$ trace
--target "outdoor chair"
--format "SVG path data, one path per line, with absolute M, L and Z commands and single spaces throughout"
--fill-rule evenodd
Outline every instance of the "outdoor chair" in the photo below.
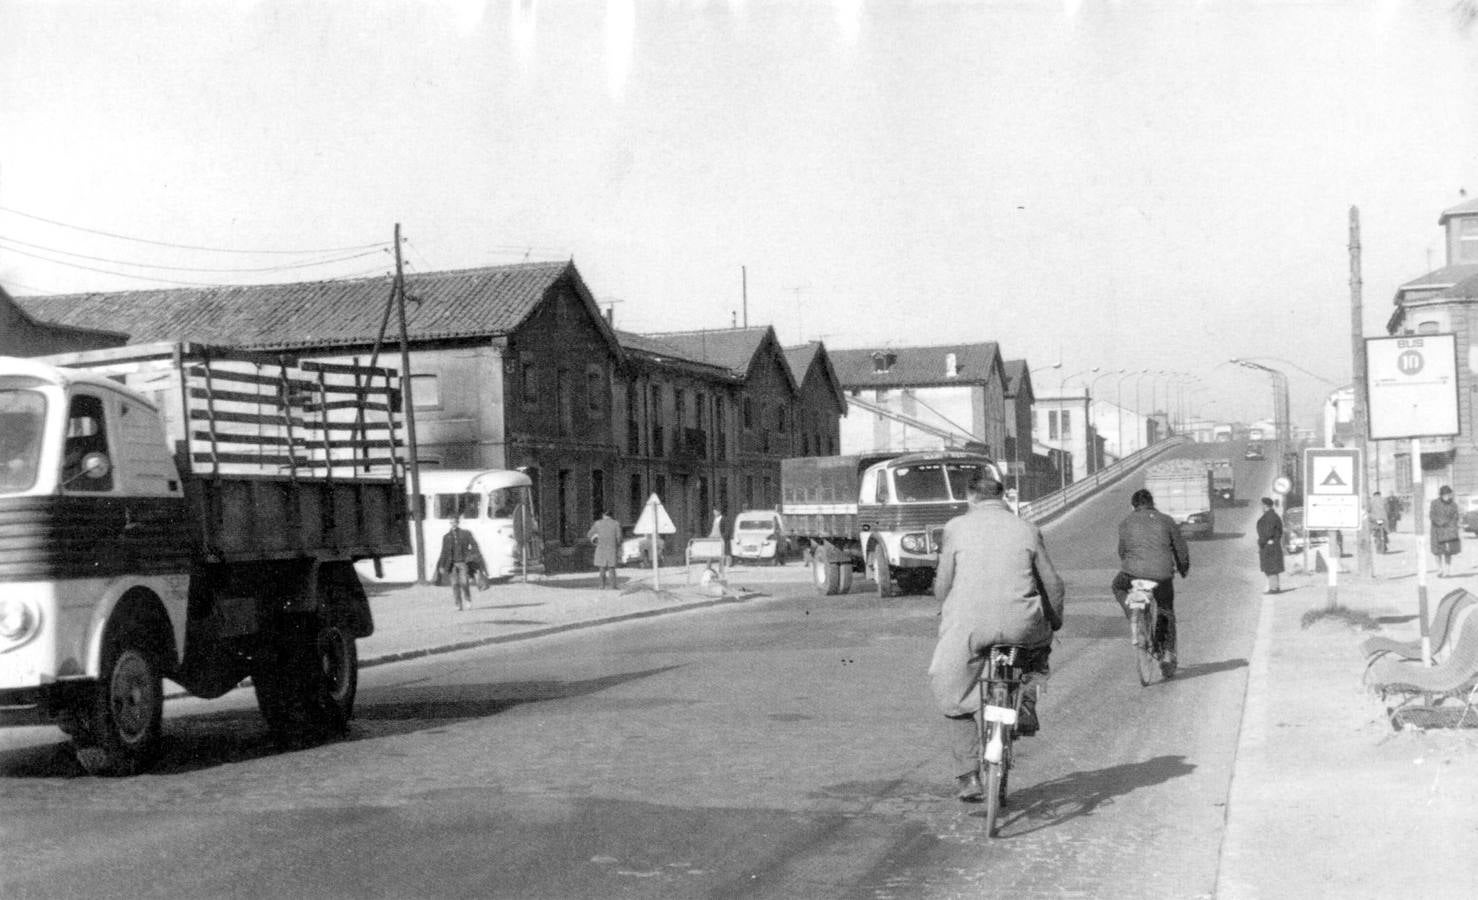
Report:
M 1378 660 L 1366 669 L 1365 683 L 1383 700 L 1397 699 L 1396 705 L 1388 707 L 1388 715 L 1396 729 L 1408 724 L 1423 727 L 1478 727 L 1478 615 L 1471 609 L 1462 616 L 1446 660 L 1430 667 L 1423 666 L 1419 661 L 1387 658 Z
M 1445 654 L 1450 648 L 1446 646 L 1446 640 L 1457 632 L 1455 627 L 1460 619 L 1460 612 L 1478 605 L 1478 597 L 1459 587 L 1445 595 L 1439 603 L 1430 623 L 1429 636 L 1433 654 Z M 1373 636 L 1360 643 L 1361 652 L 1367 659 L 1367 665 L 1387 654 L 1406 659 L 1421 659 L 1421 640 L 1399 641 L 1383 636 Z

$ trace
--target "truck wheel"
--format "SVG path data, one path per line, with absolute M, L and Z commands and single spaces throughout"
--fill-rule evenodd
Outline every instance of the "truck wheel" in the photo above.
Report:
M 840 563 L 835 565 L 838 573 L 838 593 L 843 594 L 850 593 L 853 583 L 853 576 L 854 574 L 851 561 Z
M 839 592 L 840 584 L 840 576 L 839 567 L 826 561 L 822 553 L 813 554 L 812 565 L 813 580 L 818 592 L 823 595 L 833 595 Z
M 144 770 L 157 759 L 162 741 L 163 688 L 159 663 L 152 644 L 143 631 L 131 629 L 110 637 L 104 647 L 99 681 L 89 707 L 82 713 L 76 733 L 77 760 L 91 775 L 132 775 Z
M 877 594 L 881 598 L 887 598 L 893 595 L 892 574 L 886 551 L 882 544 L 878 542 L 870 555 L 871 565 L 871 573 L 876 583 Z
M 357 689 L 357 651 L 354 638 L 337 625 L 321 622 L 317 616 L 297 617 L 282 626 L 273 645 L 260 654 L 252 676 L 259 709 L 278 743 L 290 747 L 303 746 L 330 736 L 343 735 L 351 717 Z

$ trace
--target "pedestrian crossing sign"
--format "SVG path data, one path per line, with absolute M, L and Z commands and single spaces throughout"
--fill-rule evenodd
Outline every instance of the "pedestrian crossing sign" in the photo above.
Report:
M 1334 449 L 1309 449 L 1304 452 L 1304 489 L 1305 527 L 1314 530 L 1359 527 L 1362 468 L 1360 450 L 1338 448 Z

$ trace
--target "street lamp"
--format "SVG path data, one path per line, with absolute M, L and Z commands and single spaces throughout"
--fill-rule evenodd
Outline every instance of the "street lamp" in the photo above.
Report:
M 1141 417 L 1140 390 L 1144 376 L 1158 377 L 1166 374 L 1166 370 L 1151 370 L 1145 369 L 1140 373 L 1140 377 L 1136 379 L 1135 398 L 1135 419 L 1139 434 L 1136 440 L 1136 445 L 1140 447 L 1147 445 L 1147 430 Z M 1153 406 L 1153 393 L 1154 383 L 1152 379 L 1152 395 L 1151 402 Z
M 1124 367 L 1117 370 L 1112 370 L 1104 372 L 1091 380 L 1087 386 L 1087 399 L 1090 430 L 1096 433 L 1096 420 L 1093 416 L 1093 408 L 1092 391 L 1098 380 L 1113 375 L 1122 375 L 1128 371 Z
M 1116 414 L 1118 437 L 1117 450 L 1120 461 L 1126 456 L 1124 442 L 1123 418 L 1124 408 L 1122 401 L 1122 384 L 1125 379 L 1132 376 L 1141 376 L 1148 372 L 1148 368 L 1134 371 L 1128 371 L 1117 380 L 1116 387 Z
M 1099 366 L 1094 367 L 1076 372 L 1070 375 L 1066 375 L 1061 379 L 1058 402 L 1059 438 L 1065 455 L 1067 452 L 1068 438 L 1066 424 L 1067 426 L 1065 385 L 1068 380 L 1079 376 L 1099 372 Z M 1066 483 L 1065 478 L 1066 468 L 1065 459 L 1059 467 L 1060 481 L 1060 490 L 1065 490 Z M 1086 447 L 1086 432 L 1085 434 L 1085 449 Z M 1086 414 L 1085 416 L 1085 430 L 1086 428 Z
M 1280 459 L 1282 450 L 1291 444 L 1291 438 L 1289 416 L 1289 395 L 1287 375 L 1279 370 L 1248 359 L 1232 358 L 1230 362 L 1247 368 L 1264 372 L 1271 376 L 1273 388 L 1274 423 L 1276 438 L 1280 445 Z

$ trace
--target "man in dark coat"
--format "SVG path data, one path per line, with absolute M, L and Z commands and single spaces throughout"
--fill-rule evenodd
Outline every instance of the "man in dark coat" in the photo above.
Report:
M 1395 493 L 1385 496 L 1385 512 L 1387 523 L 1387 527 L 1390 532 L 1397 532 L 1399 521 L 1401 517 L 1401 500 Z
M 1026 666 L 1033 678 L 1046 678 L 1053 635 L 1062 625 L 1065 588 L 1047 553 L 1040 529 L 1015 515 L 1002 501 L 1003 486 L 990 475 L 981 475 L 967 486 L 970 511 L 947 522 L 944 529 L 933 594 L 942 602 L 939 638 L 927 673 L 939 708 L 949 721 L 949 742 L 955 768 L 959 799 L 974 803 L 985 795 L 977 773 L 978 733 L 974 717 L 979 711 L 978 679 L 985 660 L 983 650 L 994 644 L 1015 644 L 1031 648 Z M 1017 734 L 1028 736 L 1037 730 L 1035 684 L 1024 689 Z
M 453 517 L 448 533 L 444 536 L 437 566 L 437 581 L 450 580 L 456 607 L 460 610 L 471 607 L 470 581 L 484 565 L 477 542 L 471 533 L 460 527 L 460 517 Z
M 600 519 L 596 521 L 586 536 L 595 543 L 594 564 L 599 570 L 601 588 L 618 587 L 615 569 L 618 564 L 618 560 L 621 542 L 621 529 L 619 523 L 606 511 Z
M 1270 498 L 1264 497 L 1261 501 L 1265 510 L 1256 524 L 1260 568 L 1267 578 L 1266 594 L 1277 594 L 1280 590 L 1280 581 L 1279 576 L 1284 570 L 1283 549 L 1282 545 L 1283 529 L 1282 521 L 1274 509 L 1274 501 Z
M 1156 624 L 1153 644 L 1161 651 L 1161 660 L 1172 672 L 1177 660 L 1176 630 L 1174 620 L 1174 576 L 1178 572 L 1183 579 L 1188 576 L 1190 566 L 1189 549 L 1174 519 L 1155 508 L 1153 494 L 1142 487 L 1131 495 L 1132 511 L 1120 523 L 1118 535 L 1118 554 L 1121 566 L 1111 584 L 1111 589 L 1127 619 L 1130 613 L 1126 598 L 1135 578 L 1156 581 L 1153 595 L 1158 606 L 1165 613 Z

